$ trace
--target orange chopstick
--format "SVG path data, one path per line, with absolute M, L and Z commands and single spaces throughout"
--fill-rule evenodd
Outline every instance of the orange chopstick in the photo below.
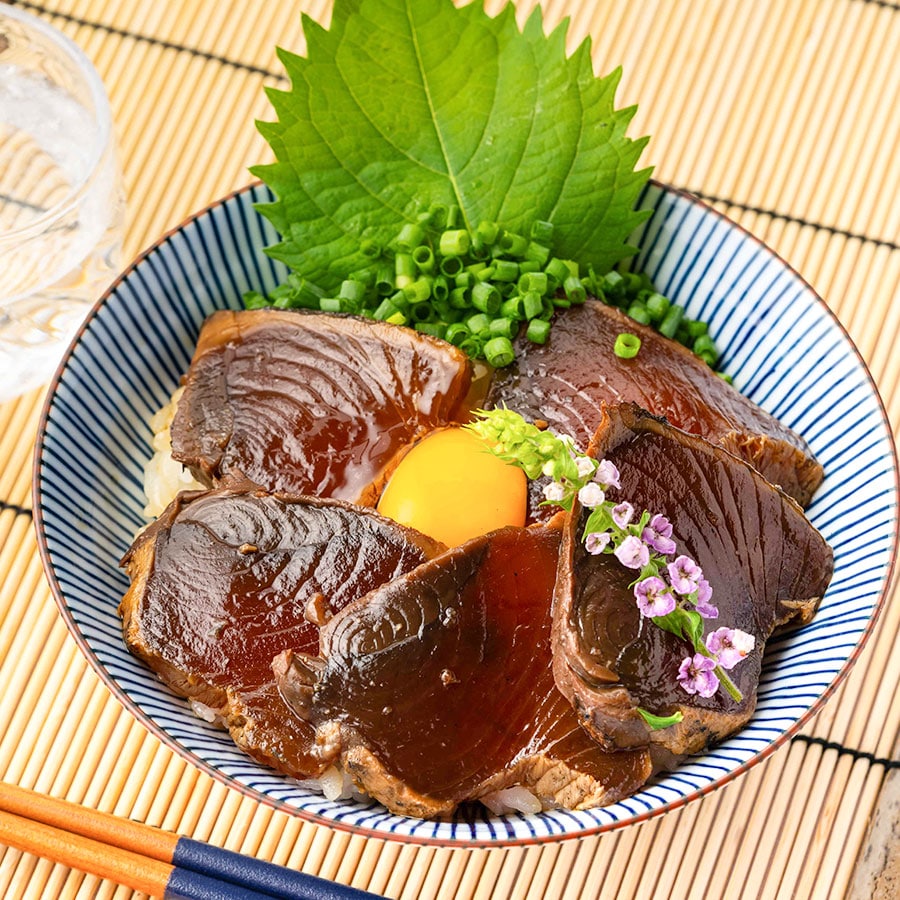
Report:
M 153 896 L 166 897 L 168 881 L 175 866 L 117 847 L 108 845 L 71 832 L 4 811 L 0 811 L 0 843 L 21 851 L 35 854 L 78 870 L 91 873 Z
M 376 895 L 187 838 L 164 830 L 48 796 L 17 786 L 0 783 L 0 843 L 116 882 L 166 900 L 361 900 Z

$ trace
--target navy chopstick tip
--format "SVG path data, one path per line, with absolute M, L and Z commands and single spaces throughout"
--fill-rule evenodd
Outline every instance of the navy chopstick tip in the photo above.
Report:
M 195 873 L 253 892 L 246 899 L 261 897 L 287 900 L 381 900 L 380 895 L 375 894 L 221 848 L 182 836 L 178 840 L 172 853 L 172 864 L 179 870 Z M 232 895 L 228 895 L 222 900 L 233 900 Z M 244 895 L 234 894 L 235 899 Z
M 188 869 L 184 869 L 176 866 L 169 875 L 162 900 L 273 900 L 273 895 L 263 893 L 241 885 L 216 879 Z

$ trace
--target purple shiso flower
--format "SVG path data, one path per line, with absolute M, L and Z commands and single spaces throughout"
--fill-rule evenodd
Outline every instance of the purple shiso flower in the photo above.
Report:
M 599 462 L 596 472 L 594 475 L 594 480 L 607 488 L 611 487 L 620 488 L 620 474 L 615 465 L 608 460 L 604 459 Z
M 586 508 L 594 508 L 602 504 L 606 498 L 603 490 L 600 485 L 595 482 L 592 482 L 580 488 L 578 495 L 579 502 Z
M 688 657 L 684 659 L 680 666 L 677 679 L 683 688 L 690 694 L 698 694 L 702 697 L 707 698 L 712 697 L 719 688 L 719 680 L 714 671 L 717 664 L 716 660 L 696 652 L 693 657 Z
M 712 619 L 718 617 L 718 611 L 717 607 L 710 603 L 712 595 L 712 589 L 709 583 L 706 579 L 701 577 L 698 584 L 695 605 L 696 610 L 703 618 Z
M 754 636 L 738 629 L 733 629 L 722 627 L 706 636 L 706 646 L 716 657 L 720 667 L 729 671 L 750 653 L 755 648 L 755 640 Z
M 669 587 L 660 577 L 650 576 L 638 582 L 633 589 L 637 601 L 637 605 L 642 615 L 649 618 L 667 615 L 676 609 L 676 600 Z
M 642 539 L 658 552 L 664 555 L 669 555 L 675 552 L 676 545 L 672 537 L 672 525 L 665 516 L 656 513 L 642 532 Z
M 589 457 L 583 456 L 579 456 L 575 458 L 576 470 L 580 478 L 585 478 L 593 474 L 595 470 L 595 461 Z
M 551 502 L 558 502 L 563 500 L 566 492 L 564 486 L 558 482 L 552 482 L 543 488 L 543 492 L 545 499 Z
M 632 520 L 634 513 L 634 507 L 625 500 L 612 508 L 611 513 L 614 522 L 620 529 L 625 529 Z
M 637 537 L 633 535 L 627 535 L 615 550 L 614 554 L 623 566 L 633 569 L 639 569 L 647 565 L 649 561 L 649 549 L 646 544 Z
M 690 594 L 697 590 L 702 576 L 702 571 L 695 561 L 685 555 L 681 555 L 667 565 L 670 583 L 676 592 L 683 595 Z
M 585 547 L 588 553 L 595 555 L 601 554 L 609 544 L 611 539 L 611 534 L 608 532 L 592 532 L 587 535 L 585 539 Z

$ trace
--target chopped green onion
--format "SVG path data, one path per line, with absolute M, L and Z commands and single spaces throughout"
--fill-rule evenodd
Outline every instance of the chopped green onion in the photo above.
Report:
M 569 275 L 563 283 L 564 290 L 567 297 L 572 303 L 579 304 L 584 303 L 586 299 L 586 293 L 580 278 L 576 275 Z
M 366 292 L 366 285 L 358 280 L 348 280 L 342 282 L 339 294 L 339 298 L 351 301 L 354 303 L 362 303 Z
M 484 313 L 478 313 L 471 316 L 464 321 L 472 334 L 478 334 L 483 331 L 488 331 L 490 326 L 491 317 Z
M 421 302 L 411 306 L 409 310 L 409 317 L 414 321 L 419 323 L 436 321 L 436 314 L 434 308 L 429 304 L 425 302 Z
M 627 332 L 618 334 L 614 346 L 614 354 L 621 359 L 627 359 L 634 358 L 638 354 L 641 344 L 641 340 L 635 335 Z
M 683 308 L 677 305 L 673 304 L 670 308 L 665 317 L 658 327 L 659 332 L 670 338 L 674 338 L 682 319 L 684 313 Z
M 454 283 L 457 288 L 471 289 L 475 280 L 473 274 L 465 268 L 457 274 L 454 279 Z
M 697 338 L 708 333 L 708 325 L 706 322 L 697 320 L 689 320 L 685 319 L 684 323 L 689 336 L 692 338 Z
M 489 327 L 490 334 L 494 336 L 502 336 L 510 339 L 514 336 L 516 329 L 516 324 L 514 320 L 510 318 L 501 316 L 492 320 Z
M 713 368 L 718 361 L 718 351 L 712 338 L 707 334 L 700 334 L 693 342 L 691 350 Z
M 423 242 L 425 235 L 425 230 L 422 224 L 418 223 L 405 223 L 395 240 L 396 247 L 405 253 L 411 253 Z
M 548 263 L 545 269 L 548 276 L 556 279 L 559 284 L 562 284 L 570 275 L 578 273 L 573 272 L 568 264 L 564 260 L 554 257 Z
M 461 287 L 457 287 L 450 290 L 449 300 L 451 307 L 459 309 L 467 309 L 471 306 L 470 293 L 466 288 Z
M 523 299 L 521 295 L 514 295 L 503 300 L 499 311 L 501 316 L 516 320 L 520 320 L 527 318 L 524 312 Z
M 518 234 L 508 232 L 504 232 L 499 241 L 499 248 L 509 255 L 515 257 L 524 257 L 529 242 L 527 238 Z
M 500 368 L 510 364 L 515 357 L 515 352 L 512 344 L 509 338 L 504 336 L 497 336 L 487 341 L 483 347 L 483 351 L 486 361 L 492 366 L 496 368 Z
M 470 239 L 468 231 L 462 229 L 446 230 L 440 235 L 438 250 L 440 254 L 445 257 L 458 257 L 463 255 L 468 252 L 470 245 Z
M 382 247 L 375 241 L 371 239 L 364 239 L 360 245 L 360 249 L 363 255 L 371 259 L 376 259 L 380 257 L 382 253 Z
M 428 278 L 420 277 L 403 288 L 403 293 L 410 304 L 420 304 L 428 300 L 431 296 L 431 282 Z
M 493 278 L 495 281 L 508 282 L 513 282 L 517 281 L 519 274 L 519 266 L 515 261 L 502 259 L 495 259 L 493 263 Z
M 417 322 L 414 327 L 418 331 L 422 333 L 428 334 L 436 338 L 445 339 L 446 333 L 449 326 L 439 322 Z
M 539 319 L 532 319 L 529 323 L 526 332 L 526 337 L 530 342 L 542 344 L 546 342 L 549 336 L 550 328 L 550 321 Z
M 546 244 L 549 244 L 552 239 L 554 228 L 552 222 L 541 220 L 535 220 L 532 224 L 530 230 L 530 237 L 535 241 Z
M 593 296 L 626 311 L 633 318 L 684 344 L 713 367 L 719 356 L 703 322 L 695 322 L 658 290 L 646 274 L 613 270 L 599 275 L 592 266 L 554 256 L 551 247 L 554 231 L 552 223 L 540 219 L 517 231 L 506 231 L 496 222 L 483 221 L 471 232 L 465 228 L 460 207 L 436 204 L 400 225 L 394 238 L 383 246 L 368 238 L 359 241 L 359 254 L 367 258 L 361 268 L 346 277 L 336 295 L 329 295 L 293 272 L 269 294 L 249 291 L 243 297 L 248 309 L 272 305 L 284 309 L 304 308 L 346 313 L 417 327 L 424 333 L 440 335 L 477 358 L 489 351 L 495 366 L 508 357 L 510 349 L 496 339 L 512 343 L 522 321 L 529 340 L 542 343 L 548 339 L 554 315 Z
M 453 279 L 462 271 L 464 264 L 459 256 L 444 256 L 439 264 L 439 268 L 442 274 L 448 278 Z
M 483 350 L 484 342 L 478 335 L 469 335 L 459 346 L 461 350 L 471 357 L 476 358 L 483 356 Z
M 543 310 L 543 303 L 540 294 L 534 291 L 528 291 L 522 295 L 522 307 L 525 319 L 533 319 L 539 317 Z
M 394 305 L 396 309 L 404 313 L 408 310 L 410 305 L 407 299 L 406 292 L 402 289 L 397 291 L 388 298 L 390 302 Z
M 463 323 L 453 323 L 448 325 L 445 334 L 445 339 L 450 343 L 456 346 L 460 346 L 471 334 L 469 328 Z
M 670 302 L 665 296 L 657 292 L 653 292 L 646 297 L 644 304 L 653 322 L 661 322 L 665 317 L 670 307 Z
M 436 301 L 440 302 L 448 300 L 450 293 L 450 289 L 446 277 L 442 275 L 434 276 L 432 284 L 432 296 Z
M 549 321 L 552 317 L 555 311 L 555 306 L 553 300 L 548 297 L 541 297 L 541 311 L 538 317 Z
M 651 323 L 651 315 L 644 304 L 636 300 L 626 309 L 626 314 L 631 318 L 643 324 L 648 325 Z
M 523 265 L 527 262 L 534 262 L 538 267 L 542 267 L 546 265 L 550 257 L 550 247 L 544 244 L 532 240 L 528 245 L 525 254 Z
M 625 284 L 623 276 L 614 270 L 612 270 L 605 275 L 602 280 L 602 288 L 605 294 L 615 302 L 625 297 Z
M 626 291 L 635 294 L 644 288 L 643 278 L 636 273 L 628 272 L 623 276 L 626 283 Z
M 390 298 L 385 298 L 373 312 L 373 318 L 380 320 L 385 321 L 391 316 L 399 312 L 400 312 Z
M 415 247 L 412 251 L 412 257 L 415 264 L 419 271 L 423 273 L 431 273 L 434 269 L 435 260 L 433 250 L 428 246 L 423 244 Z
M 500 294 L 495 287 L 485 282 L 478 282 L 471 291 L 471 301 L 473 306 L 480 311 L 492 316 L 499 312 L 501 305 L 501 298 Z
M 394 267 L 388 264 L 379 267 L 376 274 L 375 287 L 376 294 L 380 296 L 387 296 L 394 292 Z
M 535 291 L 541 294 L 545 294 L 548 289 L 548 275 L 544 272 L 526 272 L 519 277 L 518 286 L 519 290 L 523 293 L 530 291 Z
M 496 241 L 500 232 L 500 228 L 498 224 L 493 222 L 483 221 L 476 227 L 475 235 L 476 239 L 483 245 L 493 245 Z
M 395 273 L 395 287 L 402 288 L 413 281 L 418 273 L 411 253 L 398 253 L 395 257 L 394 269 Z
M 448 227 L 448 208 L 444 205 L 435 203 L 425 215 L 423 220 L 423 224 L 427 224 L 436 229 L 443 229 Z

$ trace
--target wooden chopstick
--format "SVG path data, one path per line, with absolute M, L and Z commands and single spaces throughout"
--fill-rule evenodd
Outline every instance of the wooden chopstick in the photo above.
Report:
M 316 900 L 361 900 L 378 896 L 360 890 L 220 848 L 150 826 L 48 796 L 13 785 L 0 783 L 0 843 L 113 881 L 164 900 Z

